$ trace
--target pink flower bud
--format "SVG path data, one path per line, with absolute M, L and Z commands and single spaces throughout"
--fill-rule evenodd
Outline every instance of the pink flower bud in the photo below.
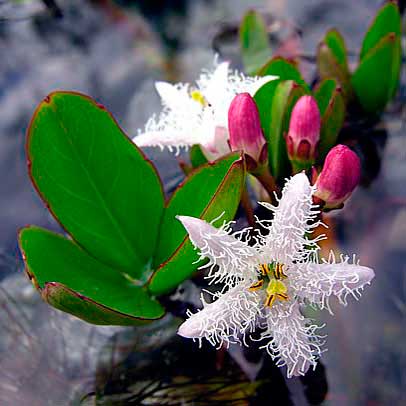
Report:
M 266 142 L 262 132 L 260 121 L 259 112 L 254 100 L 249 93 L 243 93 L 236 95 L 230 105 L 228 113 L 228 121 L 230 146 L 232 150 L 241 150 L 252 158 L 257 162 L 259 161 L 262 150 Z
M 305 95 L 301 97 L 297 102 L 294 107 L 291 114 L 289 130 L 286 139 L 288 154 L 290 160 L 294 168 L 295 172 L 299 172 L 300 170 L 309 168 L 315 162 L 320 134 L 320 124 L 321 122 L 319 109 L 314 97 Z
M 345 200 L 349 197 L 354 189 L 359 183 L 361 175 L 361 166 L 359 156 L 345 145 L 337 145 L 328 152 L 323 168 L 315 184 L 317 189 L 314 195 L 324 201 L 326 208 L 339 208 Z

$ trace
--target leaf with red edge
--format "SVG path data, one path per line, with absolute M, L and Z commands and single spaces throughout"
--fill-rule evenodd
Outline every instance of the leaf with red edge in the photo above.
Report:
M 175 215 L 186 215 L 200 218 L 207 221 L 211 221 L 224 213 L 220 222 L 232 220 L 237 209 L 245 179 L 245 170 L 244 163 L 239 153 L 233 153 L 225 157 L 200 167 L 191 174 L 178 188 L 173 194 L 166 207 L 160 231 L 160 239 L 154 261 L 158 267 L 150 279 L 149 284 L 149 289 L 152 294 L 157 295 L 169 292 L 193 273 L 199 265 L 193 263 L 199 258 L 192 245 L 182 224 L 176 219 Z

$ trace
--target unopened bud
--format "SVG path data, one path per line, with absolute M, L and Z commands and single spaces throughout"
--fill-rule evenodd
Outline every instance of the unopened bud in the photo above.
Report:
M 242 93 L 235 96 L 229 107 L 228 116 L 229 139 L 231 150 L 241 150 L 252 158 L 258 163 L 261 157 L 261 153 L 266 142 L 262 132 L 258 108 L 257 107 L 254 100 L 249 93 Z
M 314 195 L 325 202 L 325 208 L 337 208 L 341 206 L 346 199 L 348 199 L 354 189 L 359 183 L 361 175 L 361 166 L 359 156 L 345 145 L 337 145 L 329 151 L 326 157 L 323 168 L 315 184 L 317 189 Z
M 319 109 L 314 97 L 305 95 L 301 97 L 297 102 L 294 107 L 291 114 L 289 129 L 286 139 L 287 149 L 289 158 L 293 166 L 294 172 L 298 172 L 311 166 L 315 162 L 320 135 L 320 128 L 321 122 Z

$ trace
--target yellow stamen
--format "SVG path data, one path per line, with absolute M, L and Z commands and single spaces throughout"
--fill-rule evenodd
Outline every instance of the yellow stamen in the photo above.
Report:
M 265 306 L 271 307 L 276 299 L 277 298 L 281 300 L 288 300 L 287 289 L 287 288 L 283 282 L 277 279 L 271 279 L 266 289 L 268 296 L 265 302 Z
M 259 267 L 262 275 L 265 276 L 272 272 L 268 264 L 260 264 Z
M 274 269 L 274 274 L 276 279 L 286 279 L 287 277 L 285 273 L 283 271 L 283 267 L 284 265 L 280 263 L 276 263 L 275 270 Z
M 276 296 L 274 295 L 269 295 L 266 300 L 265 303 L 266 306 L 271 307 L 272 307 L 273 304 L 276 299 Z
M 249 291 L 255 291 L 261 289 L 264 283 L 264 280 L 262 279 L 258 281 L 253 284 L 249 287 Z
M 207 104 L 207 102 L 205 98 L 201 92 L 197 90 L 193 90 L 191 93 L 191 98 L 196 101 L 200 103 L 202 106 L 206 106 Z

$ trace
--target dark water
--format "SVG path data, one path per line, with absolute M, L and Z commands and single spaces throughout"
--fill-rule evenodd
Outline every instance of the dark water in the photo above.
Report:
M 258 388 L 248 383 L 233 358 L 204 348 L 200 353 L 195 346 L 173 337 L 179 322 L 169 317 L 146 328 L 93 327 L 69 316 L 53 310 L 42 302 L 22 273 L 16 242 L 16 229 L 30 223 L 54 229 L 58 229 L 31 186 L 27 175 L 24 151 L 24 134 L 35 105 L 50 91 L 58 89 L 78 90 L 89 94 L 109 108 L 130 135 L 134 135 L 152 113 L 159 109 L 159 101 L 152 84 L 157 79 L 192 81 L 203 67 L 209 67 L 213 61 L 212 40 L 225 24 L 236 24 L 247 7 L 256 7 L 302 30 L 301 52 L 311 56 L 324 31 L 331 26 L 339 26 L 351 51 L 357 50 L 368 23 L 379 4 L 379 0 L 345 1 L 322 0 L 222 1 L 156 2 L 160 7 L 144 7 L 125 15 L 93 6 L 85 1 L 59 1 L 64 15 L 63 19 L 51 18 L 44 14 L 41 2 L 32 1 L 23 6 L 12 6 L 0 1 L 0 219 L 0 405 L 43 405 L 94 404 L 96 396 L 99 404 L 149 404 L 140 393 L 159 393 L 167 399 L 180 393 L 187 400 L 191 394 L 214 392 L 210 404 L 227 404 L 224 399 L 242 390 L 260 393 L 253 404 L 274 400 L 282 404 L 307 404 L 304 388 L 311 387 L 315 403 L 318 389 L 323 393 L 324 375 L 319 370 L 310 384 L 295 378 L 286 382 L 271 365 L 267 365 L 261 375 L 262 386 Z M 358 253 L 362 263 L 376 269 L 376 280 L 358 303 L 351 303 L 346 308 L 336 307 L 334 317 L 321 313 L 316 316 L 326 323 L 329 350 L 323 357 L 329 389 L 326 405 L 400 405 L 406 403 L 406 348 L 404 341 L 406 330 L 406 187 L 406 141 L 405 74 L 403 70 L 403 86 L 398 97 L 375 130 L 361 132 L 359 145 L 368 152 L 363 163 L 369 177 L 342 211 L 329 216 L 333 244 L 345 253 Z M 176 159 L 168 153 L 148 150 L 170 190 L 181 178 Z M 232 38 L 229 45 L 222 43 L 220 50 L 238 64 Z M 222 398 L 213 389 L 216 380 L 228 384 L 229 393 Z M 169 377 L 177 377 L 177 388 L 158 386 Z M 310 80 L 313 67 L 311 63 L 304 66 Z M 209 404 L 204 396 L 199 402 L 186 404 Z M 193 368 L 184 359 L 193 357 Z M 188 292 L 194 297 L 195 289 L 189 286 Z M 156 399 L 151 404 L 164 404 Z

